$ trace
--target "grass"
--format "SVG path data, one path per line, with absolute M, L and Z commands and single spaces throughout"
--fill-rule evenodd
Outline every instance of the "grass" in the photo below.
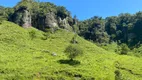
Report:
M 65 30 L 59 30 L 57 31 L 53 34 L 48 34 L 48 37 L 43 34 L 45 33 L 43 32 L 33 28 L 25 29 L 15 24 L 10 22 L 4 21 L 0 26 L 0 79 L 3 80 L 115 80 L 115 72 L 116 70 L 120 71 L 123 80 L 142 80 L 142 58 L 124 55 L 119 55 L 112 52 L 109 52 L 101 48 L 90 42 L 85 40 L 81 37 L 77 36 L 78 45 L 84 50 L 84 55 L 79 57 L 75 59 L 75 61 L 79 61 L 79 65 L 74 65 L 66 64 L 67 61 L 68 63 L 68 59 L 65 55 L 64 51 L 68 45 L 72 44 L 70 43 L 74 35 L 74 34 Z M 51 55 L 54 53 L 56 56 Z M 44 37 L 47 37 L 47 39 L 44 39 Z

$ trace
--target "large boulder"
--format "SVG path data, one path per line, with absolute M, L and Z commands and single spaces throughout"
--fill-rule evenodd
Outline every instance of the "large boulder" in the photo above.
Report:
M 58 18 L 57 20 L 57 16 L 52 12 L 48 13 L 47 13 L 45 21 L 45 28 L 48 28 L 53 30 L 54 31 L 59 28 L 65 29 L 69 31 L 72 31 L 72 27 L 69 25 L 68 21 L 68 17 L 61 19 L 63 18 L 59 17 Z
M 26 28 L 29 27 L 31 27 L 31 15 L 29 11 L 28 10 L 24 10 L 23 16 L 23 20 L 22 18 L 23 22 L 22 26 Z
M 45 28 L 53 28 L 58 27 L 58 23 L 55 15 L 53 12 L 49 12 L 51 13 L 47 13 L 45 21 Z
M 12 16 L 12 22 L 13 22 L 25 28 L 31 27 L 31 15 L 29 10 L 26 9 L 28 8 L 23 7 L 19 8 L 17 11 L 16 10 Z
M 68 21 L 68 17 L 67 17 L 63 19 L 59 17 L 58 21 L 60 28 L 67 29 L 65 30 L 72 31 L 72 27 L 69 25 Z

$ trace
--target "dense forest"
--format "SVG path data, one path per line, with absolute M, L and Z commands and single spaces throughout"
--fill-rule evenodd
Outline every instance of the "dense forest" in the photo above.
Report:
M 95 41 L 93 42 L 105 43 L 116 42 L 120 44 L 124 43 L 128 45 L 130 47 L 132 47 L 136 45 L 141 44 L 141 24 L 142 26 L 141 22 L 142 12 L 137 12 L 137 13 L 132 15 L 128 13 L 121 13 L 120 15 L 116 16 L 107 17 L 106 19 L 102 19 L 101 17 L 96 16 L 90 19 L 80 22 L 79 26 L 80 30 L 80 33 L 79 34 L 84 36 L 87 39 Z

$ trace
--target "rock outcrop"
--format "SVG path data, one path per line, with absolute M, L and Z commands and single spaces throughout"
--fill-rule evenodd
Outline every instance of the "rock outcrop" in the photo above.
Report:
M 31 15 L 29 11 L 28 10 L 24 10 L 23 17 L 23 22 L 22 27 L 27 28 L 27 27 L 31 27 Z
M 68 17 L 67 17 L 63 19 L 59 17 L 58 16 L 58 20 L 57 17 L 54 13 L 50 12 L 51 13 L 47 13 L 45 23 L 45 28 L 50 28 L 54 29 L 59 28 L 65 29 L 71 31 L 72 31 L 72 27 L 69 25 L 68 21 Z
M 23 7 L 19 8 L 17 11 L 16 10 L 12 16 L 12 21 L 17 24 L 25 28 L 31 27 L 31 15 L 29 10 L 26 9 L 28 8 L 23 8 L 25 7 L 21 8 Z
M 45 28 L 53 28 L 58 27 L 58 23 L 55 15 L 53 12 L 49 12 L 51 13 L 47 13 L 45 21 Z
M 62 20 L 59 16 L 58 24 L 59 23 L 60 28 L 66 29 L 67 30 L 72 31 L 72 27 L 69 25 L 68 21 L 68 17 L 67 17 L 63 19 Z
M 45 31 L 47 29 L 52 29 L 54 31 L 59 28 L 65 29 L 69 31 L 72 31 L 72 28 L 70 24 L 69 23 L 69 17 L 66 17 L 62 19 L 60 16 L 55 15 L 55 13 L 51 12 L 47 13 L 46 16 L 31 15 L 30 12 L 31 11 L 29 11 L 25 8 L 21 8 L 17 10 L 17 12 L 16 10 L 12 16 L 12 22 L 13 22 L 25 28 L 27 28 L 33 26 L 41 30 Z M 31 18 L 34 16 L 36 16 L 36 18 Z

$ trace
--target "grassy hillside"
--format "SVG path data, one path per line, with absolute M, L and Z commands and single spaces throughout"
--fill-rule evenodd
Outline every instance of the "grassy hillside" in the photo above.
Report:
M 0 79 L 5 80 L 115 80 L 117 74 L 118 80 L 142 80 L 142 58 L 132 57 L 133 56 L 120 55 L 110 52 L 108 52 L 92 43 L 87 41 L 82 38 L 78 36 L 77 38 L 78 44 L 84 51 L 84 55 L 80 57 L 76 58 L 76 61 L 80 61 L 80 64 L 72 65 L 74 64 L 67 63 L 68 59 L 65 55 L 64 52 L 67 46 L 71 44 L 70 42 L 72 39 L 74 35 L 73 33 L 63 30 L 59 30 L 57 31 L 53 34 L 48 33 L 46 36 L 44 32 L 35 29 L 33 28 L 28 29 L 24 29 L 17 25 L 13 23 L 4 21 L 0 26 Z M 55 54 L 57 55 L 52 55 Z

